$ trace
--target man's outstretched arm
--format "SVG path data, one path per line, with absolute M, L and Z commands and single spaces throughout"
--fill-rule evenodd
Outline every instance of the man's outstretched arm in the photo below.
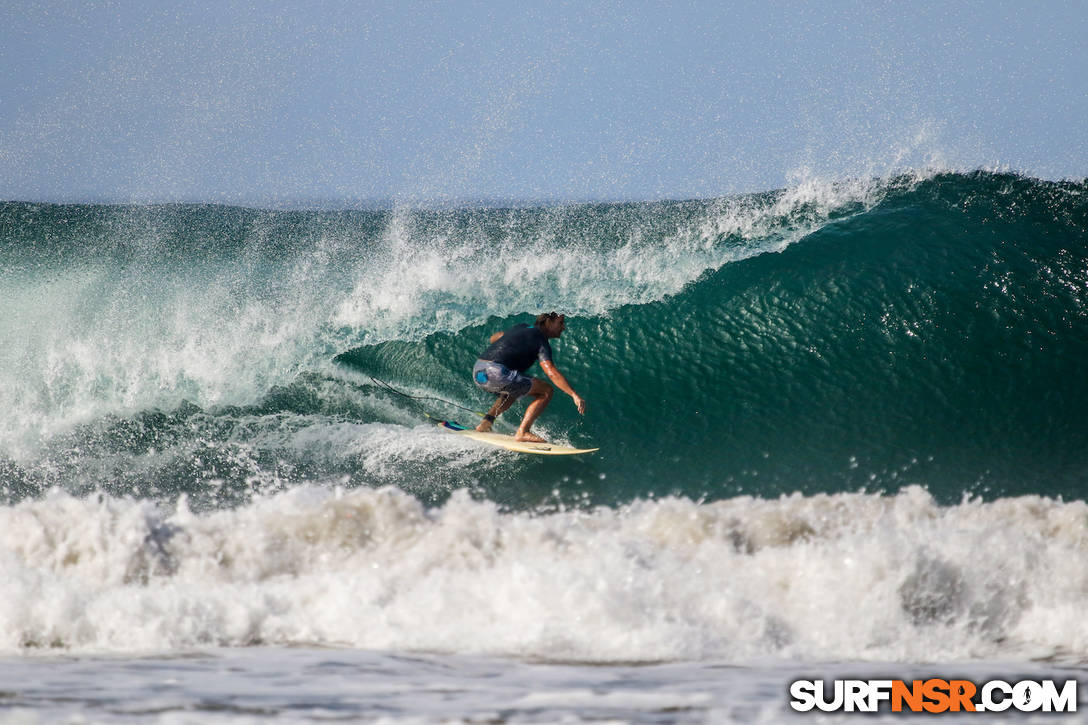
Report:
M 554 384 L 562 391 L 571 396 L 580 414 L 584 415 L 586 407 L 585 401 L 577 394 L 561 372 L 555 366 L 553 362 L 549 361 L 542 361 L 541 367 Z

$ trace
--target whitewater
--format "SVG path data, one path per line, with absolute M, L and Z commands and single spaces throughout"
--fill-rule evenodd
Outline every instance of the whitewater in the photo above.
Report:
M 1080 677 L 1086 660 L 1088 424 L 1088 187 L 1003 173 L 929 171 L 877 179 L 803 182 L 788 189 L 710 200 L 507 208 L 275 211 L 210 205 L 0 205 L 0 535 L 0 716 L 41 723 L 60 719 L 254 722 L 360 718 L 428 721 L 776 721 L 788 718 L 787 682 L 802 676 Z M 585 419 L 557 395 L 537 427 L 548 438 L 603 450 L 576 460 L 541 460 L 487 448 L 436 429 L 427 416 L 471 419 L 490 404 L 470 383 L 471 364 L 491 333 L 553 308 L 568 315 L 568 331 L 555 344 L 557 365 L 590 404 Z

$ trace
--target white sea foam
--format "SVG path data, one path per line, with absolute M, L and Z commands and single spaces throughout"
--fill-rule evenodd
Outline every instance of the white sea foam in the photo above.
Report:
M 0 510 L 0 652 L 57 647 L 78 651 L 170 651 L 210 645 L 347 644 L 358 648 L 509 655 L 532 659 L 584 661 L 749 660 L 770 656 L 809 660 L 923 661 L 1088 654 L 1088 628 L 1082 615 L 1088 575 L 1080 564 L 1088 545 L 1088 505 L 1029 497 L 940 507 L 918 487 L 890 496 L 843 494 L 766 500 L 743 498 L 703 504 L 681 499 L 636 502 L 622 508 L 540 514 L 510 513 L 460 492 L 441 508 L 429 509 L 395 488 L 345 491 L 303 486 L 233 511 L 193 514 L 183 502 L 168 512 L 149 502 L 97 497 L 82 500 L 60 493 Z
M 924 679 L 952 675 L 978 683 L 994 680 L 1084 679 L 1085 668 L 1033 662 L 980 662 L 948 664 L 763 662 L 739 666 L 714 661 L 649 665 L 550 663 L 464 655 L 387 653 L 345 648 L 255 647 L 203 649 L 180 656 L 0 656 L 0 684 L 5 691 L 4 723 L 206 723 L 308 723 L 334 721 L 381 723 L 570 723 L 822 723 L 858 723 L 858 712 L 820 713 L 793 711 L 789 704 L 789 683 L 801 679 Z M 929 722 L 931 715 L 891 712 L 885 702 L 882 711 L 861 717 L 865 723 Z M 1054 723 L 1054 713 L 1017 713 L 1017 723 Z M 1057 716 L 1061 723 L 1084 722 L 1082 713 Z M 974 714 L 951 715 L 952 722 L 978 721 Z
M 600 315 L 620 305 L 650 303 L 676 293 L 705 272 L 761 253 L 779 251 L 821 227 L 834 213 L 850 207 L 870 208 L 885 196 L 890 184 L 903 185 L 905 178 L 828 181 L 805 176 L 781 193 L 723 198 L 685 210 L 675 222 L 666 221 L 673 212 L 664 204 L 594 210 L 581 206 L 562 206 L 549 209 L 531 224 L 519 223 L 516 214 L 507 215 L 499 241 L 451 216 L 441 223 L 409 209 L 397 209 L 386 228 L 379 257 L 360 271 L 354 290 L 339 305 L 334 319 L 339 325 L 366 329 L 370 341 L 422 336 L 440 330 L 454 330 L 485 321 L 489 317 L 556 307 L 571 314 Z M 602 239 L 618 227 L 625 229 L 621 240 L 609 244 Z M 933 172 L 911 176 L 908 183 L 915 183 Z
M 291 379 L 304 366 L 318 366 L 325 350 L 317 338 L 325 317 L 319 295 L 288 289 L 273 298 L 245 289 L 232 270 L 222 269 L 203 275 L 187 270 L 148 268 L 134 271 L 68 270 L 22 282 L 17 290 L 7 290 L 16 300 L 16 312 L 0 324 L 0 406 L 11 413 L 0 420 L 0 451 L 17 456 L 40 441 L 75 424 L 110 413 L 125 413 L 156 407 L 172 408 L 187 398 L 202 405 L 251 402 L 273 384 Z

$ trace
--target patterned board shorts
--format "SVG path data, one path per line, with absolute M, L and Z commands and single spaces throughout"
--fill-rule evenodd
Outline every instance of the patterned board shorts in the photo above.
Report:
M 473 369 L 473 379 L 477 386 L 488 392 L 496 394 L 507 394 L 516 399 L 528 393 L 532 386 L 533 379 L 515 370 L 509 369 L 504 365 L 491 361 L 477 360 Z

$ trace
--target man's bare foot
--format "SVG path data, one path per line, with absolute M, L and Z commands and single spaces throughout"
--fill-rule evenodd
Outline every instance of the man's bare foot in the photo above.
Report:
M 492 427 L 492 423 L 488 421 L 483 421 L 474 429 L 478 432 L 490 432 Z
M 514 437 L 515 441 L 524 442 L 547 443 L 547 440 L 532 433 L 523 433 L 519 432 Z

